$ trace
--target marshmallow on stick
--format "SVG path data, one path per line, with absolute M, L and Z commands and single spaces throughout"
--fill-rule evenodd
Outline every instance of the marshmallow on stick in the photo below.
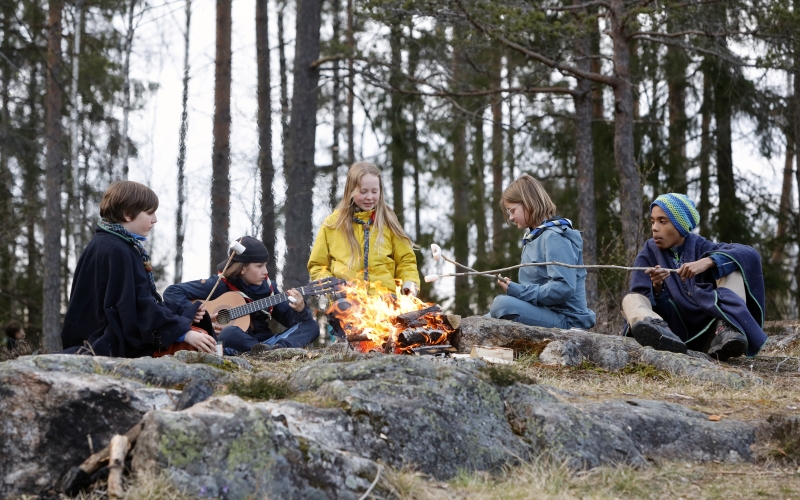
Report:
M 229 248 L 231 251 L 226 264 L 220 274 L 224 274 L 231 262 L 234 256 L 243 254 L 246 250 L 245 246 L 241 244 L 241 240 L 235 240 L 230 243 Z M 221 280 L 218 279 L 211 291 L 205 300 L 204 303 L 208 301 L 213 294 Z

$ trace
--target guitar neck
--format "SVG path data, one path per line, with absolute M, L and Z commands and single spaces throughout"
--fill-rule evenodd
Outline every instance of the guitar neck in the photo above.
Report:
M 229 316 L 231 320 L 260 311 L 289 300 L 289 295 L 284 292 L 254 301 L 238 307 L 233 308 L 229 310 Z M 305 294 L 305 288 L 301 287 L 296 289 L 303 295 Z

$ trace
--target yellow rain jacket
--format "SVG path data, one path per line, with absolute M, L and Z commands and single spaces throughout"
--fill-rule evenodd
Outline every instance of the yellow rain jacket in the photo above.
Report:
M 348 267 L 351 255 L 351 251 L 346 238 L 341 232 L 330 227 L 337 219 L 338 210 L 327 217 L 319 231 L 312 249 L 308 264 L 309 274 L 312 280 L 333 276 L 344 280 L 363 279 L 364 263 L 363 259 L 364 237 L 364 226 L 352 221 L 354 233 L 361 252 L 357 255 L 352 268 Z M 395 280 L 400 280 L 401 284 L 406 281 L 413 281 L 419 288 L 420 280 L 415 255 L 410 245 L 385 226 L 383 230 L 383 242 L 379 249 L 377 243 L 377 232 L 371 226 L 368 261 L 368 281 L 375 283 L 380 281 L 382 286 L 391 290 L 395 288 Z M 372 216 L 373 211 L 357 212 L 354 216 L 365 222 Z

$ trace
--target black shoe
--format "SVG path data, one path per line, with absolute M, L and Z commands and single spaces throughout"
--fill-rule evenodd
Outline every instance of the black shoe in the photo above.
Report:
M 745 335 L 738 331 L 728 323 L 722 320 L 718 320 L 714 338 L 708 351 L 710 356 L 724 362 L 729 358 L 741 356 L 745 353 L 747 342 Z
M 639 344 L 646 346 L 650 346 L 657 350 L 667 351 L 679 353 L 687 353 L 687 346 L 681 339 L 670 330 L 668 325 L 664 320 L 648 317 L 635 323 L 631 328 L 631 334 Z

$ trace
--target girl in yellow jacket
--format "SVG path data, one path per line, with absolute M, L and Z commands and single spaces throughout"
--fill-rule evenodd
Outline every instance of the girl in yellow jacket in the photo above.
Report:
M 402 293 L 416 295 L 419 289 L 420 280 L 411 241 L 399 222 L 396 215 L 385 203 L 380 170 L 374 164 L 367 162 L 356 162 L 349 169 L 342 199 L 336 210 L 326 218 L 316 238 L 308 264 L 308 270 L 312 280 L 333 276 L 347 280 L 359 279 L 371 282 L 393 291 L 398 283 L 402 283 Z

